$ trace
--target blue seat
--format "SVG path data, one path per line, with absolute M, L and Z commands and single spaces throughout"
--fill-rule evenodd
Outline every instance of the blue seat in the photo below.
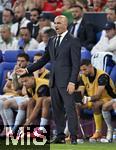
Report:
M 100 40 L 102 33 L 102 31 L 100 31 L 96 33 L 96 43 Z
M 114 82 L 116 85 L 116 64 L 112 69 L 110 75 L 111 78 Z
M 8 71 L 11 71 L 14 67 L 16 63 L 17 57 L 18 54 L 22 52 L 18 50 L 17 51 L 13 50 L 7 50 L 9 51 L 5 51 L 5 53 L 3 55 L 3 61 L 0 65 L 0 94 L 4 93 L 3 92 L 3 88 L 6 81 L 6 76 Z
M 5 53 L 3 55 L 3 61 L 6 62 L 10 62 L 8 63 L 12 62 L 16 62 L 17 60 L 17 56 L 20 52 L 21 54 L 21 50 L 9 50 L 5 51 Z
M 25 52 L 29 55 L 30 59 L 30 62 L 33 62 L 33 57 L 34 59 L 35 54 L 40 53 L 43 55 L 44 53 L 44 51 L 40 50 L 36 51 L 38 50 L 28 50 Z
M 83 59 L 87 59 L 91 60 L 91 54 L 87 49 L 83 47 L 81 50 L 81 61 Z
M 0 49 L 0 64 L 2 62 L 3 58 L 2 51 Z

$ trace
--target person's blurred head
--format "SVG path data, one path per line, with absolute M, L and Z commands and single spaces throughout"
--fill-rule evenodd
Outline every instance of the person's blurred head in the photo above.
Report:
M 106 32 L 106 35 L 109 39 L 113 38 L 116 34 L 116 27 L 115 23 L 109 21 L 109 22 L 106 23 L 104 28 Z
M 25 74 L 27 75 L 22 75 L 18 80 L 18 82 L 22 85 L 26 87 L 26 89 L 32 88 L 35 87 L 35 79 L 33 75 L 34 74 Z
M 96 7 L 101 7 L 102 3 L 102 0 L 93 0 L 93 6 Z
M 56 35 L 56 31 L 53 29 L 51 28 L 46 30 L 42 33 L 41 37 L 42 35 L 41 39 L 42 37 L 42 41 L 44 41 L 44 43 L 48 43 L 49 38 Z
M 1 33 L 1 39 L 2 37 L 3 41 L 8 42 L 9 42 L 9 41 L 11 38 L 11 30 L 9 26 L 7 25 L 2 25 L 0 33 Z
M 27 27 L 24 27 L 20 28 L 20 33 L 19 33 L 21 38 L 23 39 L 25 43 L 28 43 L 31 39 L 31 35 L 30 31 Z
M 37 62 L 43 55 L 41 52 L 37 52 L 39 53 L 36 53 L 33 59 L 33 62 Z
M 109 9 L 115 8 L 116 6 L 116 0 L 107 0 L 107 4 L 106 4 Z
M 51 22 L 49 14 L 45 13 L 41 13 L 43 14 L 40 14 L 39 21 L 39 26 L 41 30 L 43 27 L 49 26 L 50 27 L 51 26 Z
M 15 7 L 15 8 L 14 12 L 16 21 L 21 21 L 24 16 L 25 18 L 25 11 L 24 7 L 23 7 L 19 5 L 20 6 Z
M 28 54 L 24 53 L 20 53 L 22 54 L 18 54 L 17 57 L 17 65 L 21 67 L 22 68 L 28 67 L 27 66 L 29 62 L 29 58 Z
M 93 70 L 94 70 L 90 60 L 86 59 L 82 59 L 84 60 L 81 60 L 80 70 L 82 74 L 86 75 L 84 76 L 89 76 L 93 74 Z
M 61 15 L 59 16 L 57 16 L 54 21 L 55 27 L 57 34 L 61 34 L 67 30 L 68 22 L 67 18 L 65 16 Z
M 2 20 L 3 24 L 7 24 L 12 23 L 12 22 L 14 15 L 13 11 L 11 9 L 5 8 L 3 11 L 2 16 Z
M 33 8 L 32 10 L 31 8 L 30 15 L 30 19 L 32 23 L 37 23 L 41 12 L 39 9 L 35 8 Z
M 82 19 L 83 13 L 83 8 L 79 5 L 75 5 L 75 6 L 71 8 L 72 15 L 74 20 L 78 21 L 81 17 Z
M 108 9 L 106 10 L 107 16 L 107 20 L 110 21 L 115 22 L 116 20 L 116 8 L 111 8 L 113 9 Z

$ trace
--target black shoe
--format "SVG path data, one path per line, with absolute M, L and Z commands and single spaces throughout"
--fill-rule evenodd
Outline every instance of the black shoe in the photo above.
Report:
M 56 139 L 52 141 L 52 143 L 59 144 L 65 144 L 66 143 L 64 138 L 61 138 L 57 137 Z
M 73 145 L 77 144 L 77 136 L 72 136 L 70 137 L 71 139 L 71 144 L 75 144 Z

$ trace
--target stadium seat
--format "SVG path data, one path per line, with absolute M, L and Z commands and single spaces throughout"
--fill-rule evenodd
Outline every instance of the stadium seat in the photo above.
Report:
M 0 64 L 2 62 L 3 58 L 2 51 L 0 49 Z
M 113 54 L 109 52 L 97 52 L 93 55 L 92 56 L 91 61 L 93 65 L 94 66 L 98 69 L 99 69 L 103 70 L 109 74 L 110 74 L 111 71 L 114 65 L 114 63 L 112 59 L 113 58 Z
M 110 76 L 116 85 L 116 64 L 112 69 L 110 75 Z
M 96 43 L 100 40 L 102 33 L 102 31 L 100 31 L 96 33 Z
M 30 62 L 33 62 L 34 55 L 38 53 L 41 53 L 43 56 L 44 52 L 45 51 L 39 50 L 27 50 L 26 52 L 29 56 L 30 58 Z
M 16 65 L 17 55 L 22 52 L 19 50 L 15 51 L 17 50 L 7 50 L 9 51 L 5 51 L 5 53 L 3 55 L 3 61 L 0 65 L 0 94 L 4 93 L 3 92 L 3 88 L 6 81 L 6 76 L 8 71 L 11 71 L 14 67 L 15 63 Z
M 81 59 L 87 59 L 91 60 L 91 54 L 86 48 L 82 47 L 81 52 Z
M 5 51 L 5 53 L 3 55 L 3 61 L 6 62 L 10 62 L 8 63 L 12 62 L 16 62 L 17 60 L 17 56 L 20 52 L 21 54 L 21 50 L 9 50 Z

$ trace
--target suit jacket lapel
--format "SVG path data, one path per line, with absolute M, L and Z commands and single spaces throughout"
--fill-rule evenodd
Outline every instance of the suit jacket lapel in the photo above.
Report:
M 56 51 L 56 58 L 60 52 L 61 50 L 62 52 L 62 47 L 67 43 L 68 37 L 68 33 L 67 33 L 61 42 L 57 50 Z

